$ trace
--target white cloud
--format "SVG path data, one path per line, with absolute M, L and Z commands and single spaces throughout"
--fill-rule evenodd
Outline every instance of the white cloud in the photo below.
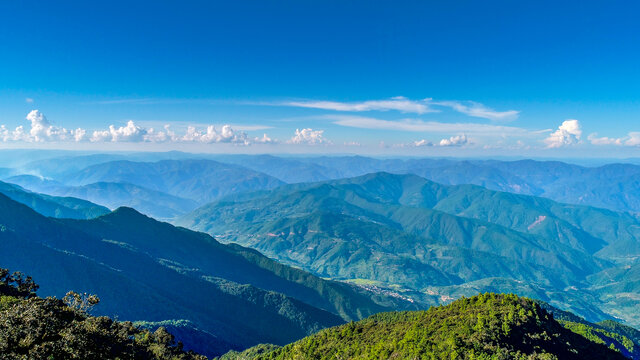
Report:
M 78 128 L 75 130 L 74 139 L 77 143 L 86 139 L 86 130 L 81 128 Z
M 423 139 L 422 140 L 414 141 L 413 145 L 417 147 L 433 146 L 433 143 L 427 140 Z
M 278 142 L 277 140 L 270 138 L 265 132 L 262 137 L 257 137 L 252 140 L 256 143 L 267 144 L 274 144 Z
M 51 125 L 43 113 L 38 110 L 33 110 L 28 113 L 25 119 L 30 122 L 30 129 L 28 133 L 24 131 L 24 127 L 20 126 L 13 131 L 11 136 L 12 140 L 20 140 L 30 142 L 59 141 L 63 141 L 76 138 L 75 131 Z
M 427 122 L 413 119 L 391 120 L 375 119 L 377 118 L 343 115 L 327 115 L 322 117 L 331 120 L 338 125 L 349 127 L 386 130 L 397 130 L 417 132 L 454 133 L 464 132 L 479 135 L 495 136 L 506 135 L 519 135 L 524 136 L 532 133 L 525 129 L 517 127 L 475 123 L 448 123 L 431 121 Z
M 580 124 L 578 120 L 573 119 L 569 119 L 564 121 L 558 128 L 556 131 L 551 133 L 544 141 L 547 145 L 547 148 L 557 148 L 569 145 L 573 145 L 579 143 L 581 138 L 582 132 Z
M 26 117 L 30 124 L 29 131 L 25 130 L 25 126 L 19 126 L 10 131 L 5 125 L 0 125 L 0 141 L 6 142 L 13 141 L 38 142 L 60 142 L 69 141 L 80 142 L 85 141 L 96 142 L 152 142 L 156 143 L 167 142 L 177 142 L 186 143 L 190 142 L 211 143 L 226 143 L 244 145 L 249 145 L 253 143 L 266 144 L 277 143 L 277 140 L 270 138 L 266 133 L 261 137 L 250 138 L 245 132 L 235 130 L 229 125 L 225 125 L 218 131 L 215 126 L 209 125 L 202 131 L 193 126 L 189 126 L 184 133 L 180 135 L 170 129 L 170 125 L 165 125 L 162 130 L 156 130 L 151 127 L 146 127 L 136 124 L 133 120 L 129 120 L 125 126 L 117 127 L 111 124 L 108 129 L 92 131 L 90 137 L 88 130 L 81 128 L 70 130 L 52 125 L 42 112 L 33 109 Z
M 394 110 L 404 112 L 421 114 L 431 112 L 437 112 L 437 110 L 431 108 L 427 102 L 428 99 L 415 101 L 402 97 L 394 97 L 394 98 L 383 100 L 373 100 L 358 102 L 313 101 L 294 101 L 278 103 L 278 105 L 329 110 L 354 112 L 371 111 L 385 111 Z
M 628 138 L 625 142 L 625 145 L 630 146 L 640 146 L 640 132 L 631 132 L 628 134 Z
M 219 132 L 213 125 L 209 125 L 204 132 L 199 130 L 192 126 L 189 126 L 185 135 L 180 138 L 180 141 L 189 142 L 216 143 L 228 143 L 248 145 L 250 144 L 250 140 L 245 132 L 236 131 L 229 125 L 224 125 Z
M 520 112 L 515 110 L 501 111 L 496 111 L 479 103 L 471 101 L 465 102 L 467 103 L 456 101 L 441 101 L 439 102 L 431 102 L 435 105 L 447 106 L 458 112 L 465 114 L 469 116 L 487 119 L 493 121 L 502 122 L 516 120 Z
M 436 107 L 447 107 L 469 116 L 487 119 L 493 121 L 511 121 L 517 119 L 519 112 L 515 110 L 501 111 L 497 111 L 477 102 L 469 101 L 464 102 L 458 101 L 434 101 L 429 98 L 421 100 L 411 100 L 404 97 L 394 97 L 394 98 L 382 100 L 372 100 L 357 102 L 317 101 L 312 100 L 281 102 L 277 103 L 268 103 L 268 105 L 277 105 L 349 112 L 380 111 L 388 111 L 393 110 L 408 113 L 422 114 L 441 111 Z
M 94 131 L 90 140 L 93 142 L 140 142 L 145 140 L 144 136 L 147 134 L 147 130 L 137 125 L 131 120 L 129 120 L 126 126 L 116 128 L 114 125 L 110 125 L 108 130 Z
M 588 139 L 592 145 L 622 145 L 623 143 L 623 139 L 621 138 L 597 137 L 597 133 L 593 133 L 588 136 Z
M 324 130 L 314 130 L 310 128 L 301 129 L 296 129 L 295 134 L 287 143 L 294 144 L 318 145 L 321 144 L 328 144 L 332 143 L 323 136 Z
M 466 135 L 462 134 L 464 135 L 457 135 L 446 139 L 442 139 L 439 143 L 439 146 L 446 146 L 444 147 L 453 146 L 460 146 L 465 145 L 468 143 L 468 139 Z
M 627 136 L 616 138 L 602 137 L 598 138 L 596 133 L 591 134 L 588 138 L 591 144 L 598 145 L 614 145 L 619 146 L 623 145 L 628 146 L 640 146 L 640 132 L 629 132 Z
M 34 99 L 32 98 L 25 98 L 25 102 L 28 103 L 33 103 L 34 101 Z

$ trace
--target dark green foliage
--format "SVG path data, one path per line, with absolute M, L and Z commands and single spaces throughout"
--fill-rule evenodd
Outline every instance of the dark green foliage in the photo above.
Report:
M 186 320 L 167 320 L 165 321 L 152 322 L 144 321 L 135 321 L 134 325 L 153 332 L 160 328 L 164 328 L 178 339 L 185 344 L 186 349 L 188 344 L 192 344 L 191 350 L 197 348 L 197 352 L 210 357 L 219 355 L 224 349 L 235 348 L 237 347 L 228 343 L 211 333 L 200 328 L 193 322 Z
M 628 357 L 634 359 L 640 359 L 640 350 L 637 344 L 627 337 L 618 333 L 608 331 L 598 326 L 593 326 L 586 324 L 560 320 L 559 322 L 566 328 L 580 335 L 593 342 L 604 345 L 615 350 Z
M 86 311 L 99 300 L 93 295 L 84 296 L 70 292 L 64 301 L 52 297 L 44 298 L 35 297 L 34 291 L 38 287 L 31 281 L 20 281 L 15 279 L 0 287 L 0 353 L 3 359 L 9 360 L 18 359 L 49 359 L 53 360 L 80 359 L 161 359 L 182 360 L 207 358 L 191 352 L 183 352 L 181 344 L 176 344 L 173 336 L 162 327 L 153 332 L 141 329 L 128 322 L 118 322 L 106 317 L 97 317 L 89 316 Z M 0 268 L 0 274 L 9 274 L 8 270 Z
M 364 320 L 325 330 L 297 342 L 263 355 L 257 355 L 255 359 L 476 359 L 624 359 L 622 355 L 604 345 L 592 342 L 564 328 L 547 312 L 539 307 L 534 301 L 512 295 L 483 294 L 470 298 L 464 298 L 445 306 L 436 307 L 420 312 L 399 312 L 378 314 Z
M 606 320 L 595 324 L 599 327 L 608 331 L 622 335 L 628 338 L 636 344 L 636 347 L 640 347 L 640 331 L 634 328 L 624 325 L 612 320 Z
M 280 346 L 269 344 L 260 344 L 240 352 L 238 351 L 231 351 L 216 359 L 217 360 L 247 360 L 254 359 L 259 356 L 272 352 L 280 348 Z
M 36 292 L 39 287 L 30 276 L 26 276 L 20 272 L 15 272 L 11 274 L 8 269 L 0 268 L 0 296 L 5 296 L 26 299 L 36 296 Z

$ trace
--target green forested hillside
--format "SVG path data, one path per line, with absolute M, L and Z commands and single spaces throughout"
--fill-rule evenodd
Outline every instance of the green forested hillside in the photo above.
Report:
M 278 264 L 254 251 L 236 246 L 222 245 L 209 236 L 162 223 L 125 208 L 94 220 L 59 220 L 44 217 L 0 194 L 0 261 L 4 266 L 24 270 L 40 280 L 42 294 L 62 296 L 69 289 L 99 294 L 104 301 L 94 309 L 97 314 L 116 316 L 122 320 L 158 322 L 179 319 L 190 321 L 194 328 L 215 336 L 219 346 L 206 354 L 217 355 L 232 349 L 241 349 L 263 342 L 285 344 L 323 328 L 341 323 L 346 319 L 357 319 L 398 306 L 406 308 L 412 304 L 383 296 L 376 296 L 377 303 L 372 300 L 372 294 L 346 284 L 322 280 L 310 274 Z M 181 338 L 188 348 L 200 350 L 195 339 Z
M 301 267 L 324 277 L 350 281 L 369 287 L 376 286 L 397 290 L 398 296 L 408 297 L 423 303 L 444 303 L 463 295 L 469 296 L 482 291 L 511 291 L 545 300 L 597 321 L 616 316 L 636 325 L 635 314 L 640 307 L 640 303 L 630 297 L 616 313 L 614 303 L 595 288 L 589 276 L 615 267 L 617 263 L 632 263 L 640 252 L 640 224 L 634 216 L 595 208 L 557 203 L 547 199 L 493 191 L 472 185 L 444 186 L 413 175 L 378 173 L 354 178 L 310 184 L 287 185 L 274 190 L 233 196 L 205 206 L 178 220 L 178 224 L 213 234 L 225 242 L 236 242 L 256 249 L 281 261 Z
M 261 354 L 251 355 L 256 359 L 482 359 L 625 359 L 622 353 L 603 344 L 589 339 L 564 327 L 534 301 L 512 295 L 483 294 L 470 298 L 463 298 L 446 306 L 434 307 L 427 311 L 382 313 L 361 321 L 327 329 L 289 345 Z
M 173 335 L 161 327 L 152 332 L 136 327 L 132 323 L 115 321 L 107 317 L 93 317 L 88 314 L 92 307 L 98 304 L 99 300 L 98 296 L 69 292 L 62 300 L 52 297 L 40 298 L 34 293 L 39 288 L 32 279 L 16 272 L 12 274 L 6 269 L 0 268 L 0 354 L 5 360 L 34 359 L 62 360 L 67 359 L 139 359 L 174 360 L 207 359 L 203 356 L 182 350 L 182 344 L 175 343 Z

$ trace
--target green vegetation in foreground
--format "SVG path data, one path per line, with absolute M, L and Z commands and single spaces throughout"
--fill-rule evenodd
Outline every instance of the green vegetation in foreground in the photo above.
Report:
M 552 315 L 531 299 L 510 295 L 488 293 L 469 298 L 464 298 L 445 306 L 434 307 L 426 311 L 380 313 L 363 320 L 324 330 L 291 344 L 264 354 L 257 354 L 253 359 L 491 359 L 625 359 L 622 353 L 609 349 L 606 345 L 592 341 L 569 330 L 553 319 Z M 237 355 L 234 359 L 243 359 Z
M 276 345 L 270 344 L 260 344 L 255 346 L 241 352 L 235 351 L 231 351 L 220 357 L 216 360 L 248 360 L 257 358 L 259 356 L 270 353 L 281 348 L 281 347 Z
M 175 360 L 206 359 L 206 357 L 190 352 L 183 352 L 181 344 L 175 344 L 174 337 L 162 327 L 153 332 L 136 327 L 130 322 L 119 322 L 106 317 L 95 317 L 88 315 L 87 311 L 100 300 L 94 295 L 82 295 L 71 292 L 62 300 L 53 297 L 39 298 L 34 294 L 38 287 L 30 277 L 26 277 L 19 273 L 10 274 L 7 269 L 0 269 L 0 353 L 3 360 L 34 359 L 60 360 L 71 359 L 142 359 Z

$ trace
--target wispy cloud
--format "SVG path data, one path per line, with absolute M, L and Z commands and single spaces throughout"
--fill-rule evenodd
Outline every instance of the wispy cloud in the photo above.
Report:
M 415 132 L 450 133 L 471 133 L 481 135 L 491 135 L 498 136 L 502 134 L 516 134 L 525 135 L 530 133 L 528 130 L 517 127 L 488 124 L 474 123 L 450 123 L 430 121 L 425 121 L 413 119 L 390 120 L 386 120 L 369 117 L 342 115 L 327 115 L 322 117 L 333 121 L 333 123 L 342 126 L 367 129 L 394 130 L 410 131 Z
M 271 105 L 276 105 L 296 107 L 320 109 L 327 110 L 351 112 L 378 111 L 388 111 L 393 110 L 408 113 L 413 113 L 422 114 L 430 112 L 439 112 L 435 109 L 432 109 L 428 103 L 428 99 L 415 101 L 402 97 L 394 97 L 394 98 L 382 100 L 371 100 L 359 102 L 316 101 L 311 100 L 299 101 L 293 101 L 274 103 Z
M 435 101 L 430 98 L 418 100 L 413 100 L 403 97 L 395 97 L 390 99 L 378 100 L 371 100 L 356 102 L 320 101 L 313 100 L 291 101 L 259 103 L 265 105 L 286 106 L 348 112 L 385 111 L 399 111 L 405 113 L 423 114 L 428 113 L 441 112 L 441 108 L 445 107 L 472 117 L 482 118 L 498 122 L 503 122 L 516 120 L 520 112 L 515 110 L 497 111 L 480 103 L 472 101 Z
M 438 102 L 431 102 L 432 105 L 437 105 L 449 107 L 456 111 L 472 117 L 482 118 L 497 122 L 505 122 L 512 121 L 518 118 L 520 112 L 515 110 L 497 111 L 477 102 L 469 101 L 465 102 L 455 101 L 440 101 Z

